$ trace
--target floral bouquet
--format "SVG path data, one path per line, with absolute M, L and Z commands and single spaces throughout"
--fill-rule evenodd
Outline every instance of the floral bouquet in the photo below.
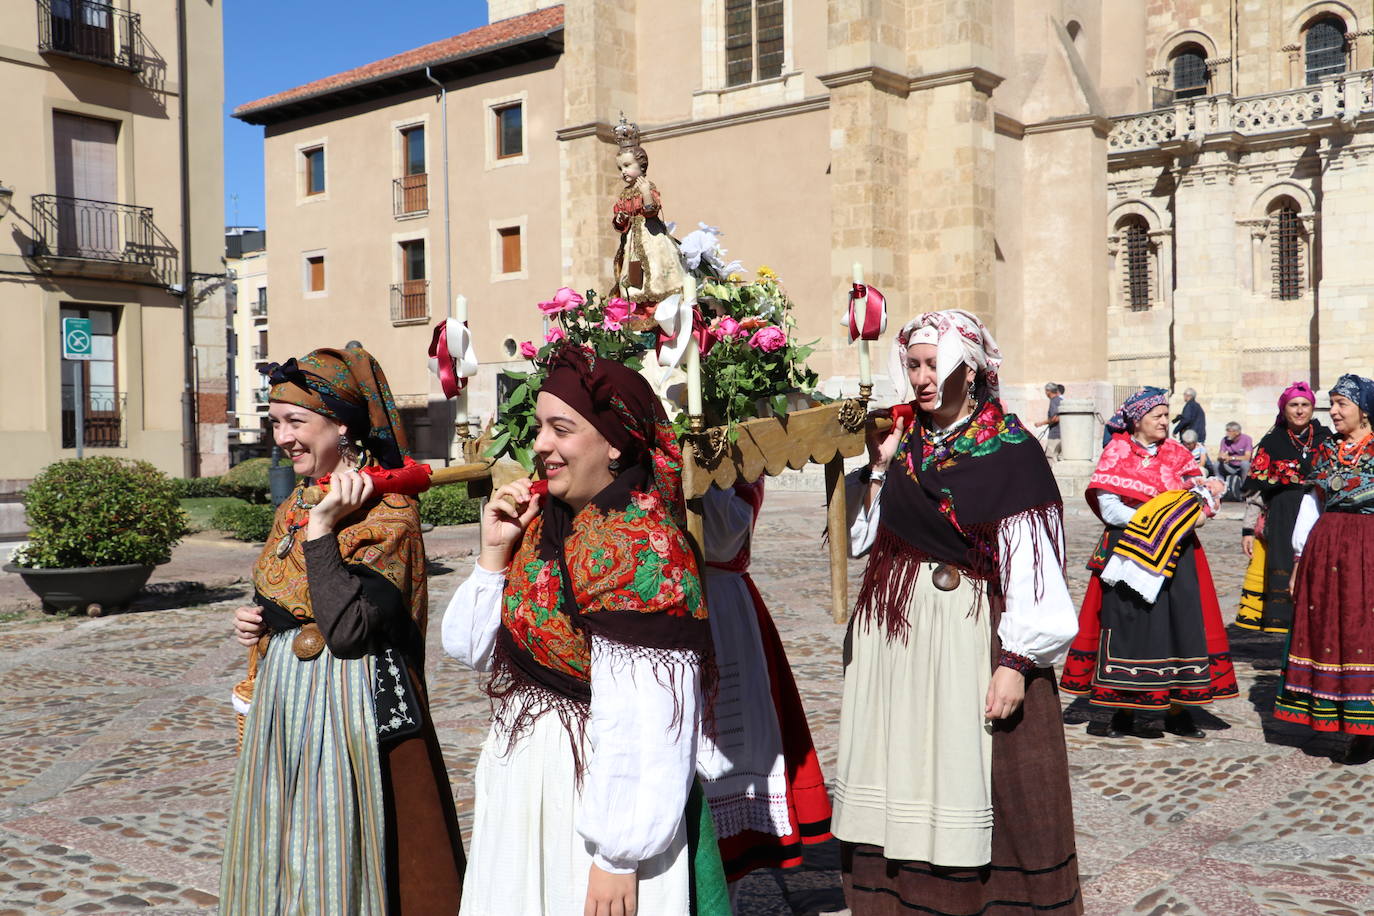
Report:
M 753 280 L 745 280 L 734 272 L 722 279 L 703 281 L 698 296 L 704 312 L 713 312 L 706 327 L 710 342 L 700 360 L 703 406 L 707 424 L 728 426 L 732 440 L 738 436 L 737 424 L 769 413 L 786 415 L 789 395 L 801 392 L 816 401 L 821 399 L 814 391 L 819 377 L 805 364 L 814 347 L 798 343 L 793 337 L 796 322 L 791 313 L 792 305 L 774 272 L 766 266 L 760 266 Z M 676 423 L 685 429 L 686 417 L 680 414 Z
M 486 452 L 487 457 L 510 456 L 527 468 L 533 469 L 532 443 L 538 431 L 534 414 L 536 398 L 546 376 L 548 364 L 557 348 L 568 343 L 583 347 L 636 370 L 641 368 L 641 357 L 649 344 L 643 335 L 628 328 L 625 323 L 634 312 L 635 304 L 618 297 L 601 298 L 594 290 L 587 290 L 585 296 L 563 286 L 547 301 L 538 303 L 538 309 L 550 322 L 542 346 L 528 340 L 519 344 L 520 355 L 532 361 L 534 368 L 529 373 L 506 373 L 507 377 L 517 382 L 500 406 L 499 417 L 492 427 L 492 440 Z
M 798 344 L 793 338 L 792 305 L 773 270 L 761 266 L 752 280 L 742 278 L 738 261 L 725 263 L 717 229 L 704 224 L 682 241 L 681 252 L 686 270 L 698 277 L 698 309 L 693 329 L 699 342 L 703 408 L 708 426 L 727 426 L 731 442 L 738 438 L 738 423 L 771 413 L 785 415 L 791 394 L 804 393 L 811 402 L 827 400 L 814 391 L 819 377 L 805 365 L 813 346 Z M 532 443 L 537 431 L 534 404 L 555 348 L 567 344 L 581 346 L 640 371 L 644 352 L 655 346 L 659 332 L 652 319 L 653 307 L 644 308 L 617 296 L 603 297 L 589 289 L 584 296 L 565 286 L 548 301 L 537 304 L 540 311 L 551 322 L 541 346 L 529 340 L 520 344 L 520 354 L 534 363 L 531 373 L 508 373 L 517 383 L 502 403 L 486 454 L 490 457 L 510 456 L 529 469 L 533 467 Z M 687 432 L 688 419 L 684 409 L 673 419 L 679 436 Z

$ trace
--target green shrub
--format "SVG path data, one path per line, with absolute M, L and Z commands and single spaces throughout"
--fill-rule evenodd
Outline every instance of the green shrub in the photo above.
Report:
M 199 478 L 173 478 L 172 483 L 178 499 L 210 498 L 223 496 L 220 476 Z
M 235 539 L 251 542 L 264 542 L 271 532 L 275 511 L 271 505 L 238 503 L 224 504 L 216 509 L 210 519 L 210 527 L 226 533 Z
M 270 486 L 269 471 L 272 459 L 264 457 L 248 459 L 236 465 L 220 478 L 221 495 L 239 498 L 252 503 L 268 503 L 270 499 Z
M 422 522 L 437 526 L 465 524 L 480 521 L 480 501 L 468 497 L 465 484 L 451 484 L 435 487 L 420 495 L 420 518 Z
M 213 528 L 211 520 L 217 510 L 226 505 L 249 505 L 241 500 L 229 497 L 202 497 L 183 499 L 179 502 L 187 517 L 188 530 L 193 531 L 202 531 Z
M 16 561 L 22 565 L 41 568 L 68 568 L 131 564 L 154 565 L 167 562 L 175 545 L 186 532 L 186 522 L 172 480 L 148 462 L 104 457 L 60 460 L 43 469 L 23 496 L 30 530 L 30 542 Z

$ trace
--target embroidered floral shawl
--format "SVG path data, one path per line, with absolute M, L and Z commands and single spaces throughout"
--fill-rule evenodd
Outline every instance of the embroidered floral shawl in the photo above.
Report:
M 1021 516 L 1031 517 L 1044 527 L 1052 544 L 1062 543 L 1062 503 L 1056 482 L 1041 448 L 1015 415 L 1005 414 L 999 401 L 992 397 L 978 407 L 962 429 L 937 443 L 921 412 L 898 448 L 882 491 L 878 531 L 856 605 L 856 615 L 882 622 L 890 637 L 904 638 L 909 626 L 906 617 L 923 561 L 949 564 L 1000 593 L 1005 587 L 1008 571 L 999 548 L 999 532 L 1005 521 Z M 1055 561 L 1063 568 L 1063 558 L 1056 547 Z M 1037 554 L 1037 569 L 1044 559 Z
M 1323 442 L 1314 457 L 1312 473 L 1305 483 L 1323 494 L 1325 511 L 1343 512 L 1361 514 L 1374 514 L 1374 438 L 1367 439 L 1355 457 L 1340 461 L 1339 446 L 1346 439 L 1333 437 Z
M 1192 485 L 1186 479 L 1202 476 L 1203 472 L 1187 448 L 1175 440 L 1167 438 L 1161 441 L 1156 455 L 1150 455 L 1146 448 L 1125 432 L 1114 435 L 1101 454 L 1088 486 L 1086 497 L 1093 511 L 1099 515 L 1095 489 L 1110 492 L 1142 504 L 1163 491 L 1189 489 Z
M 1297 440 L 1290 434 L 1286 423 L 1278 423 L 1264 435 L 1257 446 L 1249 474 L 1244 484 L 1244 491 L 1258 493 L 1268 499 L 1281 490 L 1292 487 L 1299 487 L 1311 476 L 1314 459 L 1321 444 L 1327 440 L 1329 433 L 1320 423 L 1313 421 Z M 1299 442 L 1308 445 L 1305 456 Z

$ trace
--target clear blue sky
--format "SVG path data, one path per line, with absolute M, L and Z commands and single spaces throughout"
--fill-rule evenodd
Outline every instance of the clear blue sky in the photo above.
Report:
M 223 0 L 225 79 L 225 223 L 239 225 L 264 225 L 262 127 L 246 124 L 229 116 L 235 106 L 486 24 L 486 0 L 412 0 L 402 3 L 367 0 Z

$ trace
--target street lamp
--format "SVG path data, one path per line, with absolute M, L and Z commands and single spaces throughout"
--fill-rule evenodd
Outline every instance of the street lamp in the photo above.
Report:
M 0 184 L 0 221 L 7 215 L 11 208 L 14 190 L 5 186 L 2 181 Z

